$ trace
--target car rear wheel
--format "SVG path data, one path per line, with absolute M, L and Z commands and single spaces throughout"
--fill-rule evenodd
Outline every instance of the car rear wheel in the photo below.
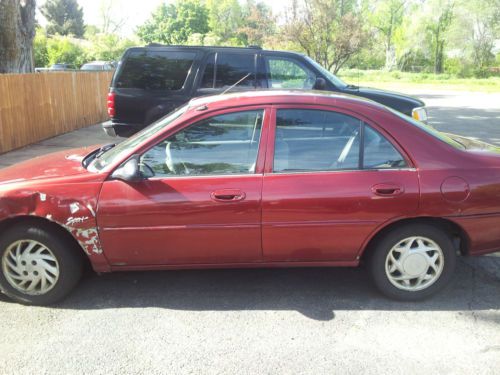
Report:
M 3 293 L 20 303 L 34 305 L 47 305 L 55 302 L 66 296 L 74 287 L 81 277 L 83 262 L 82 257 L 73 243 L 63 236 L 57 234 L 47 227 L 31 225 L 19 225 L 8 230 L 0 239 L 0 258 L 1 262 L 0 287 Z
M 413 224 L 396 228 L 384 236 L 376 245 L 369 259 L 369 268 L 375 284 L 382 293 L 391 298 L 404 301 L 420 300 L 431 296 L 446 286 L 452 277 L 456 261 L 455 250 L 451 238 L 441 228 L 424 224 Z

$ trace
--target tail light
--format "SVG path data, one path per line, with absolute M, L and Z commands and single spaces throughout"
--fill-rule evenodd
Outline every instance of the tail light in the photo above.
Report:
M 113 92 L 109 92 L 107 98 L 107 110 L 109 117 L 114 117 L 115 115 L 115 93 Z

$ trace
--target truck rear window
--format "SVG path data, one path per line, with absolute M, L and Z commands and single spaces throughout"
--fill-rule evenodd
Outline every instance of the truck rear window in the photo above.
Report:
M 192 65 L 196 55 L 196 52 L 156 51 L 133 51 L 125 56 L 124 65 L 115 80 L 115 86 L 121 88 L 135 88 L 151 90 L 178 90 L 182 89 Z

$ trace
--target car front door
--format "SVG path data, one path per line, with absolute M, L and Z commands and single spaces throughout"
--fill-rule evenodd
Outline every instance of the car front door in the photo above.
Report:
M 414 214 L 417 209 L 419 200 L 419 188 L 417 172 L 411 165 L 410 161 L 382 131 L 351 114 L 339 112 L 326 107 L 310 107 L 298 108 L 284 106 L 274 108 L 272 115 L 263 186 L 263 253 L 265 261 L 325 261 L 354 262 L 367 238 L 383 223 Z
M 266 139 L 267 120 L 270 110 L 262 108 L 240 108 L 236 110 L 214 113 L 186 127 L 152 147 L 140 157 L 141 168 L 154 177 L 133 183 L 110 179 L 104 183 L 99 199 L 98 218 L 100 237 L 108 261 L 114 266 L 142 266 L 153 265 L 243 263 L 260 261 L 262 257 L 261 238 L 261 195 L 265 147 L 259 147 L 261 138 Z

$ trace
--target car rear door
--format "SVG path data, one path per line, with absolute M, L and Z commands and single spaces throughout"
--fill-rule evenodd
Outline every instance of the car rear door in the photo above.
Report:
M 267 134 L 270 108 L 258 107 L 245 107 L 212 113 L 154 145 L 141 156 L 141 164 L 147 174 L 154 170 L 155 176 L 133 184 L 113 179 L 104 183 L 99 199 L 98 218 L 100 237 L 107 258 L 113 266 L 148 266 L 190 264 L 220 264 L 257 262 L 262 260 L 261 233 L 261 195 L 265 150 Z
M 334 110 L 328 107 L 314 107 L 278 106 L 273 109 L 263 185 L 263 203 L 262 220 L 263 252 L 265 261 L 327 261 L 354 262 L 366 241 L 377 228 L 389 221 L 413 215 L 417 210 L 419 199 L 419 188 L 417 171 L 412 167 L 411 162 L 393 140 L 378 127 L 344 110 Z

